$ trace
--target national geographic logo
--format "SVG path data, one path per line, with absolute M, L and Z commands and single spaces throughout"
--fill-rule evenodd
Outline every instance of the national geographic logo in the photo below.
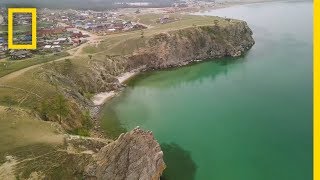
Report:
M 37 17 L 36 12 L 37 12 L 36 8 L 8 8 L 8 48 L 11 49 L 36 49 L 37 47 Z M 13 31 L 13 27 L 14 23 L 13 22 L 13 18 L 15 13 L 30 13 L 32 17 L 31 28 L 31 32 L 32 40 L 31 44 L 14 44 L 13 41 L 13 36 L 14 32 Z

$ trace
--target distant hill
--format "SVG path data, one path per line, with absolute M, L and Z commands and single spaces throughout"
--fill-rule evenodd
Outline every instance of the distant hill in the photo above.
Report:
M 107 9 L 123 7 L 131 7 L 126 3 L 145 2 L 150 3 L 148 7 L 160 7 L 171 6 L 173 2 L 177 1 L 175 0 L 1 0 L 0 2 L 0 6 L 15 7 L 28 7 L 49 8 L 60 8 L 58 9 L 64 8 L 85 9 L 95 9 L 99 10 L 103 9 Z

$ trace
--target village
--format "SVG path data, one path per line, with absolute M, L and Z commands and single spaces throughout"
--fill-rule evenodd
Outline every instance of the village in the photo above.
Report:
M 146 29 L 147 27 L 138 23 L 122 20 L 116 13 L 110 12 L 81 11 L 73 10 L 58 10 L 42 9 L 38 10 L 37 25 L 37 50 L 8 50 L 7 33 L 7 12 L 3 7 L 0 11 L 3 16 L 2 24 L 0 24 L 0 59 L 8 58 L 11 60 L 16 60 L 29 58 L 36 54 L 58 53 L 78 46 L 88 41 L 90 34 L 94 34 L 98 36 L 103 36 L 114 33 L 118 33 L 137 30 Z M 14 44 L 31 44 L 32 37 L 31 32 L 31 14 L 20 14 L 20 13 L 14 16 L 14 36 L 13 40 Z
M 0 13 L 2 16 L 2 22 L 0 19 L 0 59 L 15 60 L 30 58 L 37 55 L 53 54 L 69 50 L 87 42 L 90 35 L 103 36 L 118 33 L 141 30 L 149 28 L 147 25 L 137 22 L 126 20 L 126 17 L 139 15 L 143 10 L 147 13 L 159 13 L 163 15 L 154 22 L 163 24 L 172 22 L 178 20 L 173 18 L 169 15 L 178 12 L 191 9 L 194 7 L 205 6 L 211 7 L 213 4 L 209 3 L 190 1 L 181 1 L 166 8 L 142 8 L 143 4 L 138 4 L 140 8 L 132 8 L 101 11 L 85 10 L 61 9 L 59 10 L 46 8 L 37 10 L 37 50 L 8 50 L 7 33 L 7 8 L 0 8 Z M 18 13 L 13 16 L 14 23 L 13 32 L 14 36 L 13 40 L 14 44 L 31 44 L 32 37 L 31 32 L 31 14 L 22 14 Z

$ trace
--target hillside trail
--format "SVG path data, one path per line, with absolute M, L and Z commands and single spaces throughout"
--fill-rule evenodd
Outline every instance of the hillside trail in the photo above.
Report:
M 103 38 L 83 30 L 76 29 L 77 31 L 81 31 L 82 33 L 90 35 L 88 36 L 90 37 L 86 39 L 89 40 L 79 46 L 66 51 L 71 55 L 65 57 L 54 60 L 56 62 L 61 61 L 79 56 L 82 52 L 83 48 L 88 45 L 93 43 L 97 43 L 99 40 Z M 0 83 L 2 83 L 15 78 L 26 72 L 30 70 L 41 66 L 48 63 L 49 63 L 54 61 L 48 61 L 50 62 L 46 62 L 38 64 L 24 68 L 8 74 L 2 77 L 0 77 Z

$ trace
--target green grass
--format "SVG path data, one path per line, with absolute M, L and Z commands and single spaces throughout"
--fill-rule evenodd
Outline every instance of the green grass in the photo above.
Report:
M 126 16 L 123 18 L 124 20 L 136 22 L 139 21 L 139 23 L 145 24 L 148 25 L 153 26 L 157 24 L 157 20 L 163 16 L 164 15 L 158 14 L 142 14 L 144 15 L 139 14 L 141 15 L 131 16 Z
M 66 52 L 62 52 L 62 53 L 47 55 L 42 56 L 38 55 L 32 58 L 24 60 L 8 60 L 0 62 L 0 77 L 2 77 L 13 72 L 38 64 L 47 62 L 51 61 L 68 56 L 69 54 Z
M 222 18 L 209 16 L 197 16 L 191 15 L 171 14 L 170 17 L 178 20 L 176 21 L 165 24 L 161 24 L 153 23 L 161 16 L 157 14 L 147 14 L 145 15 L 138 15 L 140 22 L 154 26 L 152 28 L 143 30 L 143 38 L 141 38 L 141 31 L 128 32 L 106 36 L 106 39 L 101 42 L 98 46 L 88 46 L 83 49 L 85 53 L 105 55 L 125 55 L 130 54 L 139 48 L 146 46 L 145 42 L 151 37 L 156 34 L 183 29 L 191 27 L 199 26 L 214 25 L 216 21 L 221 28 L 231 23 Z M 136 20 L 137 18 L 133 17 L 130 19 L 127 16 L 127 20 Z M 235 22 L 238 20 L 232 20 Z
M 33 115 L 30 111 L 19 108 L 12 107 L 10 110 L 0 105 L 0 130 L 1 134 L 0 139 L 0 154 L 4 153 L 12 149 L 38 143 L 61 144 L 62 142 L 62 136 L 58 134 L 54 126 L 51 126 L 52 122 L 46 122 L 42 121 L 35 117 Z

